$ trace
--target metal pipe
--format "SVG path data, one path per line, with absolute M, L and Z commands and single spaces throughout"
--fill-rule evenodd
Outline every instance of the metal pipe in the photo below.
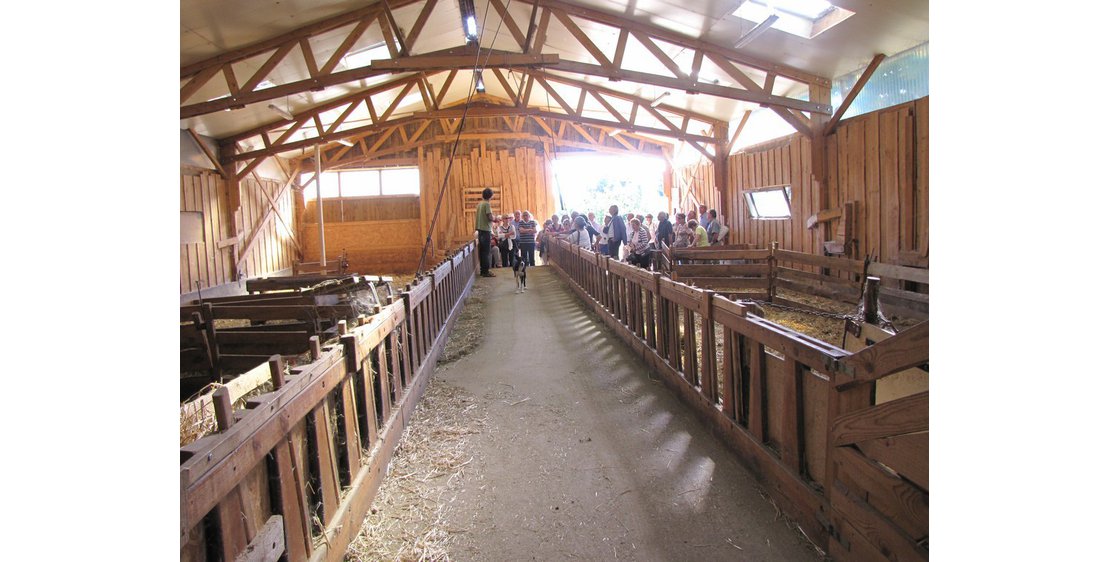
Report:
M 320 245 L 320 254 L 321 252 L 320 264 L 326 274 L 326 260 L 325 237 L 323 204 L 321 190 L 322 167 L 321 162 L 320 145 L 316 143 L 315 150 L 316 172 L 316 193 L 318 214 Z

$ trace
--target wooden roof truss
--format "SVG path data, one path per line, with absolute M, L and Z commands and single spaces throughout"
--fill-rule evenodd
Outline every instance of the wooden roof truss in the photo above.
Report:
M 473 46 L 415 55 L 425 23 L 440 0 L 397 0 L 372 4 L 218 56 L 181 67 L 181 115 L 183 119 L 384 75 L 393 76 L 390 80 L 294 114 L 293 123 L 282 119 L 220 140 L 224 149 L 248 138 L 260 136 L 263 148 L 242 152 L 221 149 L 221 161 L 246 164 L 234 174 L 241 180 L 266 157 L 344 138 L 361 141 L 393 131 L 412 136 L 408 122 L 460 118 L 463 109 L 444 107 L 446 92 L 462 70 L 465 79 L 479 58 L 512 99 L 511 105 L 482 107 L 477 114 L 539 119 L 549 123 L 569 119 L 583 130 L 618 130 L 675 139 L 687 143 L 712 159 L 708 145 L 715 144 L 718 151 L 727 148 L 727 140 L 690 131 L 722 126 L 722 120 L 644 98 L 586 81 L 591 77 L 751 102 L 769 107 L 799 131 L 811 136 L 822 128 L 832 110 L 830 105 L 773 95 L 775 80 L 790 80 L 827 90 L 831 81 L 781 64 L 752 58 L 732 48 L 713 44 L 620 16 L 554 0 L 536 0 L 527 21 L 518 21 L 501 0 L 491 0 L 491 6 L 502 20 L 502 31 L 510 34 L 520 49 L 519 53 L 483 49 L 480 57 Z M 391 57 L 356 69 L 338 70 L 341 61 L 364 34 L 379 30 Z M 589 56 L 590 61 L 569 60 L 557 54 L 539 52 L 554 24 L 562 26 Z M 301 57 L 309 78 L 258 89 L 279 64 L 290 57 Z M 625 55 L 633 40 L 646 49 L 665 72 L 646 71 L 631 65 Z M 394 115 L 398 102 L 412 92 L 418 92 L 426 110 L 410 117 Z M 204 86 L 219 79 L 226 85 L 227 95 L 209 101 L 188 103 Z M 347 33 L 331 53 L 316 53 L 312 39 L 326 33 Z M 343 129 L 344 122 L 359 104 L 367 104 L 372 124 Z M 421 3 L 419 13 L 407 32 L 398 25 L 393 11 Z M 733 85 L 698 78 L 705 63 L 715 65 Z M 592 40 L 602 30 L 618 36 L 614 49 L 608 54 Z M 689 71 L 666 53 L 676 47 L 693 52 Z M 386 92 L 396 97 L 379 115 L 369 98 Z M 586 102 L 602 106 L 610 119 L 585 114 Z M 344 109 L 326 124 L 321 114 L 340 108 Z M 447 75 L 437 93 L 430 78 Z M 765 76 L 762 85 L 748 74 L 755 70 Z M 560 90 L 577 94 L 577 98 L 560 94 Z M 816 127 L 812 115 L 820 114 Z

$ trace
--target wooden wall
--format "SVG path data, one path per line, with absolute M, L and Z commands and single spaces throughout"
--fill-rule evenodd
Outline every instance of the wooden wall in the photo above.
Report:
M 720 200 L 714 200 L 713 166 L 705 161 L 695 166 L 674 171 L 674 182 L 682 192 L 691 191 L 701 201 L 718 208 L 733 231 L 729 241 L 767 247 L 776 240 L 783 249 L 822 255 L 824 241 L 833 239 L 837 226 L 834 221 L 829 227 L 805 228 L 807 218 L 826 208 L 840 208 L 846 202 L 855 202 L 856 253 L 852 257 L 859 259 L 869 255 L 883 263 L 928 267 L 928 97 L 843 121 L 826 143 L 828 164 L 827 207 L 821 205 L 821 186 L 814 180 L 812 147 L 809 139 L 799 134 L 769 142 L 729 157 L 728 181 Z M 789 183 L 792 189 L 790 220 L 751 220 L 742 191 Z
M 335 259 L 346 250 L 350 272 L 355 273 L 377 275 L 395 273 L 415 273 L 424 240 L 419 218 L 403 220 L 387 220 L 334 223 L 325 222 L 325 249 L 328 259 Z M 304 250 L 304 262 L 318 263 L 320 259 L 319 224 L 313 223 L 302 229 L 302 246 Z
M 340 199 L 324 199 L 324 224 L 330 223 L 409 219 L 420 219 L 420 197 L 411 195 L 389 196 L 347 197 Z M 318 215 L 315 200 L 306 201 L 303 217 L 305 223 L 316 224 Z
M 439 215 L 432 236 L 435 252 L 453 248 L 474 237 L 473 224 L 465 220 L 464 188 L 501 188 L 500 209 L 494 209 L 502 213 L 517 210 L 528 210 L 536 217 L 550 216 L 556 209 L 554 194 L 548 187 L 552 184 L 550 166 L 543 152 L 530 147 L 496 150 L 483 150 L 477 146 L 466 152 L 459 151 L 451 168 Z M 420 158 L 422 218 L 425 233 L 431 223 L 450 160 L 450 146 L 444 145 L 421 151 Z
M 226 212 L 228 204 L 228 194 L 226 184 L 218 174 L 183 167 L 180 182 L 180 211 L 198 212 L 202 213 L 204 241 L 199 243 L 180 243 L 180 294 L 196 292 L 198 283 L 202 289 L 229 282 L 234 279 L 234 263 L 230 248 L 221 249 L 217 247 L 219 241 L 230 236 L 234 229 Z
M 262 177 L 261 184 L 252 177 L 240 183 L 239 190 L 231 190 L 227 181 L 216 173 L 190 166 L 181 166 L 180 211 L 203 212 L 204 239 L 202 243 L 181 244 L 180 294 L 196 292 L 198 282 L 202 289 L 235 282 L 237 270 L 246 278 L 266 276 L 292 267 L 298 245 L 293 239 L 293 203 L 290 189 L 281 194 L 283 183 Z M 275 199 L 278 211 L 271 213 L 271 206 L 266 194 Z

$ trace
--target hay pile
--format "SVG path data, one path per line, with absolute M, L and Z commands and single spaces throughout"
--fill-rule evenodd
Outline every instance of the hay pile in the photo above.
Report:
M 216 432 L 216 423 L 214 409 L 210 406 L 197 408 L 194 403 L 198 400 L 205 398 L 211 401 L 211 394 L 223 385 L 216 383 L 210 383 L 196 394 L 180 406 L 180 448 L 203 437 Z M 274 390 L 272 381 L 267 380 L 259 386 L 245 394 L 233 402 L 233 410 L 244 409 L 248 399 Z
M 348 546 L 346 556 L 349 561 L 447 561 L 451 559 L 449 551 L 458 534 L 467 531 L 446 526 L 447 515 L 467 476 L 468 467 L 474 459 L 468 445 L 470 437 L 485 430 L 488 420 L 475 396 L 433 378 L 402 437 L 391 462 L 389 475 L 385 478 L 359 534 Z
M 475 283 L 456 322 L 439 360 L 437 364 L 445 364 L 455 361 L 477 349 L 483 337 L 486 326 L 484 317 L 486 313 L 486 304 L 488 300 L 489 288 L 486 284 Z

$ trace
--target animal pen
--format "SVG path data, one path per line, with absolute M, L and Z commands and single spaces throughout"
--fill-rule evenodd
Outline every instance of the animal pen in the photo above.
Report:
M 836 559 L 926 559 L 928 551 L 928 320 L 894 335 L 863 317 L 846 323 L 843 349 L 753 315 L 739 301 L 744 293 L 719 293 L 631 266 L 561 241 L 552 245 L 551 264 L 586 304 L 738 455 L 814 542 Z M 214 411 L 218 431 L 182 447 L 182 560 L 274 559 L 283 553 L 290 560 L 339 560 L 368 512 L 408 416 L 419 400 L 476 274 L 476 254 L 471 243 L 380 306 L 350 324 L 339 319 L 334 339 L 320 333 L 306 338 L 311 361 L 290 369 L 278 352 L 257 370 L 274 390 L 248 398 L 242 409 L 233 409 L 230 388 L 224 386 L 192 407 Z M 781 272 L 776 262 L 809 259 L 769 249 L 673 251 L 676 260 L 765 260 L 746 269 L 760 283 L 758 296 L 774 295 Z M 715 268 L 735 274 L 739 265 L 674 265 L 676 271 L 696 272 L 701 284 Z M 811 265 L 864 273 L 848 260 L 811 260 Z M 879 300 L 879 285 L 872 284 L 872 300 Z

